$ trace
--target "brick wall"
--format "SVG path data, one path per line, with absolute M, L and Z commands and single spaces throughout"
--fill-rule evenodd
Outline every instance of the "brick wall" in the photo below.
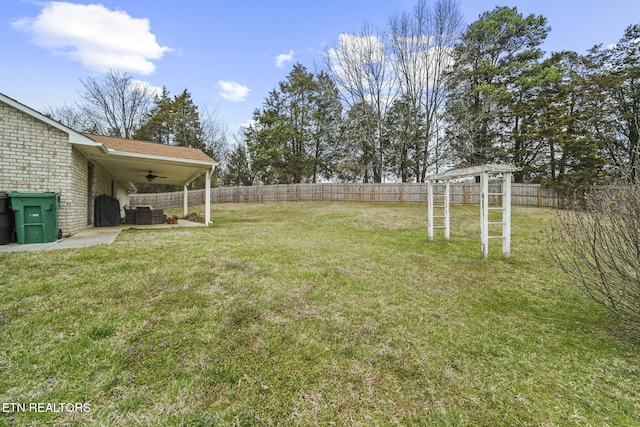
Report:
M 87 227 L 88 211 L 87 182 L 89 161 L 69 143 L 67 134 L 7 104 L 0 102 L 0 191 L 8 192 L 15 191 L 53 191 L 61 194 L 61 204 L 59 212 L 59 225 L 64 235 L 73 234 Z M 112 178 L 105 169 L 94 163 L 93 196 L 104 194 L 112 195 Z M 114 196 L 120 199 L 121 206 L 128 203 L 128 196 L 124 184 L 115 182 L 114 186 Z

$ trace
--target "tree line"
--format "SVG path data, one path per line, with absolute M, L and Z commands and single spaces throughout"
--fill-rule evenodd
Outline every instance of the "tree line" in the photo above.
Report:
M 587 186 L 609 174 L 612 169 L 637 164 L 640 115 L 640 25 L 630 25 L 616 45 L 609 47 L 595 46 L 584 55 L 567 50 L 546 55 L 541 46 L 551 30 L 545 17 L 538 15 L 523 16 L 515 7 L 495 7 L 464 28 L 456 0 L 437 0 L 431 7 L 421 0 L 411 12 L 391 17 L 384 32 L 365 23 L 359 33 L 344 35 L 324 54 L 322 67 L 314 74 L 298 63 L 284 81 L 267 96 L 262 107 L 255 110 L 252 125 L 244 131 L 244 140 L 235 147 L 227 167 L 227 184 L 315 182 L 319 180 L 368 182 L 398 181 L 423 183 L 427 175 L 455 167 L 494 163 L 511 163 L 523 169 L 514 176 L 518 182 L 536 182 L 563 188 Z
M 629 25 L 617 44 L 609 47 L 595 46 L 585 54 L 568 51 L 546 53 L 540 48 L 551 30 L 545 17 L 538 15 L 523 16 L 515 7 L 497 7 L 480 15 L 477 20 L 465 26 L 456 0 L 435 0 L 432 5 L 420 0 L 411 11 L 390 17 L 385 28 L 377 28 L 365 22 L 357 33 L 341 35 L 323 54 L 321 63 L 313 72 L 297 62 L 284 80 L 266 96 L 262 106 L 254 111 L 252 124 L 230 137 L 221 119 L 195 106 L 188 90 L 173 96 L 165 87 L 159 95 L 124 72 L 110 71 L 103 80 L 84 79 L 80 104 L 48 111 L 50 116 L 79 131 L 200 148 L 222 163 L 215 178 L 223 185 L 243 185 L 331 181 L 376 183 L 386 181 L 423 182 L 427 176 L 447 169 L 489 163 L 511 163 L 521 168 L 514 178 L 518 181 L 540 183 L 562 188 L 586 187 L 610 174 L 613 169 L 637 165 L 640 136 L 640 25 Z

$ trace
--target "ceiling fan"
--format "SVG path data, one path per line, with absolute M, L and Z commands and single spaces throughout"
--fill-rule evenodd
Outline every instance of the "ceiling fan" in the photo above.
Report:
M 149 170 L 147 175 L 138 175 L 144 177 L 150 182 L 151 182 L 157 178 L 168 178 L 165 176 L 160 176 L 153 174 L 154 173 L 150 170 Z

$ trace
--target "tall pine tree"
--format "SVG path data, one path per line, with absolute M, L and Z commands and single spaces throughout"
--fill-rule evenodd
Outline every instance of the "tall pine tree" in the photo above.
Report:
M 513 134 L 519 132 L 519 115 L 514 107 L 522 98 L 530 83 L 532 68 L 537 66 L 543 54 L 539 47 L 550 30 L 544 17 L 531 15 L 524 17 L 515 8 L 497 7 L 493 11 L 483 13 L 478 20 L 470 24 L 454 52 L 454 62 L 448 74 L 448 84 L 449 92 L 446 108 L 449 125 L 447 133 L 453 147 L 462 162 L 473 165 L 509 159 L 507 151 L 515 146 Z

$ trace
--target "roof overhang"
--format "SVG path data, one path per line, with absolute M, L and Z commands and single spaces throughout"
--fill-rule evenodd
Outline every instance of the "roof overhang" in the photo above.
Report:
M 102 146 L 100 148 L 74 144 L 75 148 L 89 159 L 97 163 L 105 169 L 116 179 L 123 182 L 180 185 L 186 185 L 200 176 L 208 170 L 213 170 L 218 164 L 214 161 L 210 162 L 204 161 L 149 155 L 112 150 Z M 146 177 L 150 172 L 158 177 L 150 181 Z
M 186 185 L 206 172 L 215 168 L 219 164 L 202 151 L 194 148 L 161 144 L 146 141 L 134 140 L 112 137 L 86 134 L 86 136 L 97 142 L 101 143 L 101 150 L 96 150 L 91 147 L 77 146 L 78 150 L 83 151 L 84 155 L 101 165 L 113 176 L 119 180 L 134 183 L 142 183 L 147 182 L 155 184 Z

